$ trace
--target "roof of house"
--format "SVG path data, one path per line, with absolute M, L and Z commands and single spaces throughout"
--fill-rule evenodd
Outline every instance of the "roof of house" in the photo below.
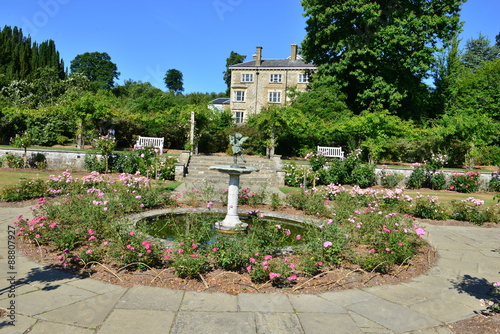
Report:
M 230 69 L 251 68 L 294 68 L 315 69 L 316 67 L 314 64 L 306 63 L 302 60 L 279 59 L 262 59 L 259 66 L 255 65 L 255 60 L 247 62 L 236 64 L 230 67 Z
M 212 104 L 230 104 L 230 98 L 218 98 L 210 102 Z

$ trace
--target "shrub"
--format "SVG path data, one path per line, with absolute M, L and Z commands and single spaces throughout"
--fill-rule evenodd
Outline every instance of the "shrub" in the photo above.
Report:
M 454 190 L 458 192 L 465 193 L 469 193 L 477 191 L 481 185 L 481 181 L 479 179 L 481 172 L 469 171 L 464 173 L 453 173 L 451 176 L 451 184 L 449 188 L 450 190 Z
M 285 185 L 292 187 L 299 187 L 306 183 L 311 183 L 310 169 L 305 166 L 298 167 L 294 162 L 284 165 L 285 175 Z
M 490 191 L 499 192 L 500 192 L 500 173 L 498 172 L 493 172 L 491 176 L 491 178 L 488 187 Z
M 384 167 L 380 172 L 381 185 L 385 188 L 389 188 L 391 189 L 397 187 L 400 182 L 404 179 L 404 175 L 400 173 L 390 172 L 386 171 Z
M 426 181 L 426 174 L 425 170 L 423 166 L 419 164 L 414 164 L 413 166 L 413 170 L 411 174 L 406 183 L 407 188 L 412 189 L 417 189 L 422 188 Z
M 334 159 L 328 163 L 328 167 L 325 171 L 323 178 L 325 184 L 344 184 L 348 183 L 349 175 L 345 164 L 342 160 L 338 159 Z
M 13 185 L 9 185 L 4 187 L 0 190 L 0 199 L 7 202 L 21 201 L 36 198 L 43 197 L 47 195 L 48 187 L 46 182 L 40 179 L 33 179 L 29 180 L 22 180 L 17 183 Z
M 473 224 L 480 225 L 489 220 L 485 211 L 480 208 L 484 205 L 484 201 L 470 197 L 466 199 L 460 201 L 452 200 L 451 204 L 453 212 L 453 217 L 458 220 L 467 221 Z
M 363 165 L 357 165 L 352 171 L 350 176 L 350 180 L 352 185 L 357 185 L 362 188 L 366 188 L 372 186 L 376 183 L 375 180 L 375 166 L 370 164 Z
M 433 153 L 430 159 L 427 161 L 426 166 L 427 170 L 431 172 L 434 172 L 444 167 L 445 163 L 446 165 L 449 158 L 448 155 L 444 154 L 435 154 Z
M 441 171 L 436 171 L 431 174 L 430 179 L 431 188 L 435 190 L 442 190 L 447 189 L 447 178 L 445 173 Z
M 420 218 L 427 219 L 444 220 L 450 218 L 450 213 L 445 206 L 441 205 L 438 201 L 437 197 L 426 196 L 427 198 L 419 197 L 415 199 L 415 205 L 414 212 L 415 216 Z
M 12 168 L 21 168 L 23 165 L 23 158 L 10 152 L 7 152 L 2 158 L 3 164 L 7 165 L 7 167 Z

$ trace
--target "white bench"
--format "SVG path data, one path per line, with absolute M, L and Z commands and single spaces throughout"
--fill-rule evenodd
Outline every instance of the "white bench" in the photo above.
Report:
M 164 138 L 148 137 L 142 137 L 140 135 L 136 143 L 136 147 L 144 147 L 151 146 L 155 148 L 157 148 L 162 152 L 163 152 L 164 142 Z
M 328 147 L 318 146 L 317 149 L 317 153 L 320 154 L 325 155 L 323 156 L 330 157 L 344 159 L 344 152 L 343 152 L 341 147 Z

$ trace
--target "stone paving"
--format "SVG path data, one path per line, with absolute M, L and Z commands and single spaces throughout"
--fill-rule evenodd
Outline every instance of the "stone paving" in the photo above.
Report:
M 240 294 L 236 296 L 220 293 L 190 292 L 142 286 L 126 288 L 90 279 L 81 279 L 64 272 L 49 269 L 16 253 L 15 274 L 8 267 L 8 226 L 18 215 L 31 216 L 30 208 L 0 208 L 0 308 L 15 307 L 15 326 L 11 326 L 9 317 L 0 318 L 0 334 L 29 333 L 33 334 L 50 333 L 88 334 L 93 333 L 217 333 L 402 333 L 443 334 L 452 332 L 437 326 L 471 317 L 480 307 L 478 299 L 487 298 L 493 282 L 498 281 L 500 266 L 500 230 L 473 227 L 425 226 L 428 232 L 427 239 L 439 252 L 440 258 L 435 267 L 426 274 L 399 285 L 381 286 L 311 295 L 259 294 Z M 9 296 L 12 292 L 9 280 L 12 275 L 16 278 L 15 297 Z

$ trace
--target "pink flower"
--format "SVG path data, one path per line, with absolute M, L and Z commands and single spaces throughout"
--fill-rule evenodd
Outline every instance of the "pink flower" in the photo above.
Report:
M 217 247 L 213 247 L 212 250 L 214 252 L 215 252 L 219 249 Z
M 142 243 L 143 247 L 144 245 L 146 249 L 149 250 L 151 246 L 151 243 L 153 242 L 149 241 L 143 241 Z
M 168 260 L 166 261 L 170 260 L 170 256 L 166 255 L 164 255 L 165 260 Z
M 331 241 L 326 241 L 323 243 L 323 247 L 325 248 L 329 247 L 333 245 Z
M 401 246 L 399 247 L 403 246 L 403 243 L 398 243 L 398 246 Z
M 301 240 L 301 235 L 300 234 L 296 236 L 296 240 Z
M 131 231 L 129 234 L 132 236 L 135 235 L 135 232 Z
M 269 277 L 271 280 L 275 278 L 279 278 L 281 275 L 282 274 L 270 272 L 269 275 Z
M 421 228 L 416 228 L 415 231 L 418 236 L 426 235 L 425 234 L 425 230 Z
M 249 259 L 251 263 L 255 263 L 256 262 L 255 258 L 251 258 Z
M 372 253 L 376 252 L 375 249 L 371 249 L 368 251 Z
M 184 251 L 182 248 L 178 250 L 179 253 L 183 253 Z
M 318 267 L 323 265 L 323 262 L 317 262 L 316 265 Z
M 138 253 L 138 257 L 142 257 L 143 255 L 143 253 Z
M 291 282 L 292 281 L 298 280 L 297 279 L 297 278 L 296 274 L 294 274 L 289 277 L 287 277 L 287 280 Z
M 93 251 L 89 249 L 89 250 L 86 251 L 86 254 L 91 254 Z
M 246 267 L 247 272 L 250 272 L 252 268 L 252 266 L 250 265 Z
M 274 258 L 270 255 L 265 255 L 264 258 L 266 261 L 271 259 Z
M 94 240 L 92 239 L 96 239 L 97 238 L 93 235 L 89 237 L 88 240 L 89 241 Z
M 95 231 L 92 229 L 88 229 L 88 233 L 91 235 L 95 234 Z
M 103 210 L 106 211 L 109 209 L 106 207 L 104 207 Z
M 296 269 L 294 268 L 296 267 L 294 263 L 290 263 L 289 267 L 292 269 Z
M 390 250 L 390 248 L 385 248 L 385 251 L 389 252 Z

